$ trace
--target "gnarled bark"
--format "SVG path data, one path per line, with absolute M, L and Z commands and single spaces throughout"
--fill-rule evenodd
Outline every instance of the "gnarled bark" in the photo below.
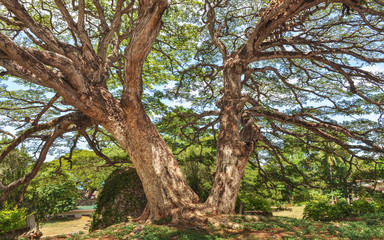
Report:
M 192 208 L 195 204 L 199 203 L 198 197 L 187 184 L 179 166 L 175 158 L 170 150 L 145 112 L 143 105 L 139 103 L 130 106 L 126 108 L 126 121 L 118 122 L 112 122 L 105 125 L 106 129 L 113 133 L 116 139 L 129 154 L 143 185 L 144 190 L 148 201 L 147 211 L 144 213 L 146 218 L 153 219 L 158 219 L 174 215 L 182 214 L 183 209 Z
M 217 104 L 221 108 L 220 123 L 220 128 L 217 151 L 217 166 L 213 185 L 209 196 L 205 204 L 218 213 L 232 214 L 235 210 L 235 206 L 240 186 L 241 180 L 244 174 L 244 170 L 250 154 L 254 146 L 253 139 L 246 139 L 244 135 L 250 135 L 250 132 L 241 132 L 242 122 L 242 112 L 244 105 L 241 93 L 241 78 L 243 70 L 243 66 L 233 61 L 233 59 L 228 59 L 224 66 L 224 96 Z M 245 131 L 253 130 L 252 126 Z

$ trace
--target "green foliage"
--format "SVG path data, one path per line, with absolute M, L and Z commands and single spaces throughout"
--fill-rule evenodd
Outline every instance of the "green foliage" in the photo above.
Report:
M 310 202 L 309 202 L 304 209 L 304 218 L 316 220 L 321 220 L 326 218 L 329 208 L 329 204 L 325 201 L 319 200 L 315 200 Z
M 208 198 L 212 184 L 213 176 L 213 172 L 212 167 L 203 164 L 197 161 L 189 161 L 191 162 L 187 162 L 182 165 L 182 170 L 188 184 L 194 191 L 199 197 L 201 201 L 205 201 Z
M 374 200 L 375 212 L 384 212 L 384 199 L 380 198 L 382 199 L 376 199 Z
M 90 193 L 101 190 L 102 184 L 110 173 L 117 168 L 113 167 L 100 167 L 106 163 L 92 151 L 80 150 L 73 153 L 71 161 L 57 159 L 43 164 L 37 176 L 32 181 L 27 191 L 24 205 L 28 208 L 30 212 L 36 212 L 36 221 L 40 224 L 49 216 L 59 213 L 68 211 L 75 208 L 77 200 L 81 197 L 87 197 L 85 193 Z M 112 159 L 118 161 L 122 159 L 127 159 L 126 154 L 122 154 L 112 147 L 106 154 Z
M 85 150 L 74 151 L 70 161 L 59 159 L 54 160 L 43 165 L 41 172 L 40 170 L 39 178 L 45 179 L 50 178 L 60 178 L 59 175 L 60 175 L 76 184 L 76 187 L 84 192 L 88 192 L 99 191 L 104 181 L 117 167 L 105 167 L 105 160 L 98 156 L 93 151 Z M 113 161 L 127 161 L 128 157 L 125 152 L 120 149 L 116 149 L 115 147 L 112 147 L 104 153 Z M 69 157 L 68 153 L 65 157 Z
M 345 218 L 351 216 L 353 213 L 353 208 L 345 199 L 341 200 L 335 204 L 334 205 L 330 205 L 328 211 L 328 216 L 329 220 L 335 220 Z
M 304 209 L 304 218 L 316 220 L 336 220 L 346 218 L 352 216 L 354 211 L 353 207 L 345 200 L 341 200 L 335 204 L 329 204 L 327 200 L 321 199 L 317 200 L 315 200 L 308 203 Z
M 147 203 L 141 182 L 134 168 L 127 169 L 122 169 L 116 170 L 106 179 L 102 190 L 99 194 L 98 199 L 97 208 L 93 216 L 93 222 L 92 220 L 91 230 L 101 229 L 117 223 L 124 222 L 130 217 L 136 218 L 140 216 L 144 209 Z
M 25 208 L 19 208 L 16 206 L 12 207 L 6 203 L 5 203 L 4 207 L 0 210 L 0 234 L 3 234 L 10 231 L 20 229 L 26 227 L 26 217 L 28 216 L 27 212 Z
M 374 204 L 367 201 L 366 199 L 362 198 L 352 202 L 353 208 L 354 211 L 358 214 L 362 214 L 371 213 L 375 212 L 375 206 Z
M 22 149 L 17 149 L 8 154 L 6 158 L 1 162 L 0 167 L 0 181 L 5 185 L 12 183 L 12 182 L 21 178 L 28 172 L 30 167 L 33 162 L 31 158 L 28 154 L 26 148 L 20 148 Z M 22 191 L 23 191 L 24 185 L 21 185 L 12 191 L 7 201 L 11 204 L 16 204 L 19 202 Z M 3 192 L 0 190 L 0 198 Z M 0 152 L 1 154 L 1 147 Z
M 336 220 L 351 217 L 356 215 L 361 216 L 362 214 L 375 213 L 378 209 L 382 209 L 382 201 L 370 202 L 363 198 L 353 201 L 352 204 L 348 204 L 345 200 L 341 200 L 337 203 L 333 205 L 329 204 L 327 200 L 316 200 L 309 202 L 306 206 L 304 210 L 304 218 L 316 220 Z
M 267 199 L 260 197 L 256 197 L 252 194 L 246 194 L 239 197 L 240 202 L 241 201 L 244 202 L 244 210 L 255 211 L 261 211 L 267 214 L 271 214 L 272 212 L 271 205 L 271 201 Z
M 36 220 L 38 224 L 42 224 L 45 219 L 50 216 L 59 213 L 68 211 L 75 208 L 77 198 L 79 197 L 79 193 L 76 187 L 72 182 L 68 181 L 62 182 L 56 182 L 36 184 L 33 188 L 29 190 L 26 201 L 25 205 L 29 208 L 30 211 L 35 211 Z

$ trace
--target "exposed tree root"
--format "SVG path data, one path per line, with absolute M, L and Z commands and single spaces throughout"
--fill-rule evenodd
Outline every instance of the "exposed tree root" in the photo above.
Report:
M 172 209 L 168 211 L 168 215 L 166 215 L 160 218 L 152 218 L 156 214 L 151 214 L 149 207 L 147 206 L 140 217 L 132 220 L 134 221 L 146 224 L 151 224 L 155 223 L 166 224 L 170 226 L 180 226 L 188 228 L 206 228 L 208 223 L 210 225 L 215 229 L 219 229 L 223 227 L 231 229 L 242 229 L 243 226 L 233 221 L 235 218 L 241 215 L 229 214 L 221 214 L 213 209 L 208 207 L 204 204 L 195 204 L 194 206 L 187 208 L 182 208 Z M 262 216 L 252 216 L 250 215 L 245 217 L 253 221 L 260 221 L 262 218 Z

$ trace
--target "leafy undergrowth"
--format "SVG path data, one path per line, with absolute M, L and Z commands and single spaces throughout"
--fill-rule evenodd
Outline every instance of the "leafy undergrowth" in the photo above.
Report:
M 170 225 L 147 225 L 136 223 L 124 223 L 112 226 L 104 230 L 94 232 L 87 234 L 77 234 L 69 236 L 60 236 L 53 238 L 46 238 L 51 240 L 66 239 L 78 240 L 83 239 L 106 239 L 110 240 L 121 239 L 142 239 L 155 240 L 182 239 L 186 240 L 199 239 L 203 240 L 220 239 L 384 239 L 384 213 L 359 216 L 361 217 L 338 222 L 322 222 L 284 217 L 268 217 L 238 216 L 230 216 L 222 217 L 213 224 L 207 224 L 202 227 L 195 227 L 183 225 L 174 226 Z

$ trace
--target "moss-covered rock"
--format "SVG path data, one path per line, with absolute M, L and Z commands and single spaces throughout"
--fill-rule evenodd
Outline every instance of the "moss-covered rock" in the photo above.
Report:
M 140 216 L 144 209 L 147 202 L 140 179 L 137 174 L 135 169 L 131 168 L 114 171 L 106 180 L 102 190 L 98 198 L 97 208 L 94 215 L 91 230 L 93 230 L 105 228 L 111 225 L 126 221 L 128 216 L 129 217 L 135 218 Z

